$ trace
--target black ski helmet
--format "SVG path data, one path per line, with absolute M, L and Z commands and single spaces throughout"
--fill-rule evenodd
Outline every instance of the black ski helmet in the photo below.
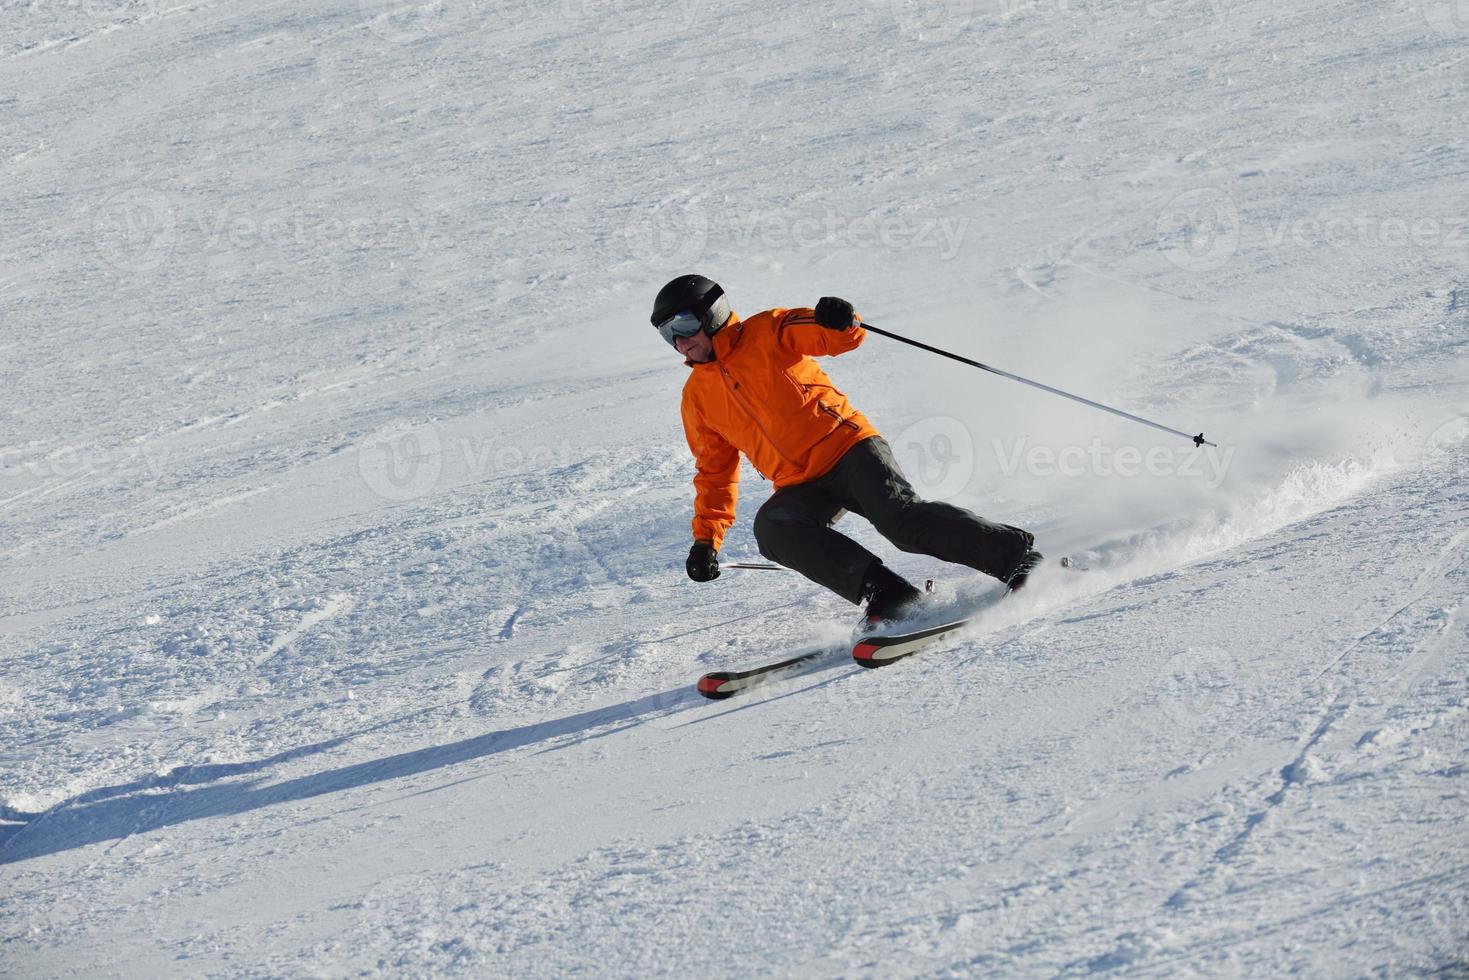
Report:
M 691 311 L 701 318 L 703 332 L 713 337 L 729 318 L 731 312 L 723 290 L 718 284 L 702 275 L 690 274 L 680 276 L 667 283 L 657 294 L 651 317 L 652 324 L 656 327 L 673 316 L 686 310 Z

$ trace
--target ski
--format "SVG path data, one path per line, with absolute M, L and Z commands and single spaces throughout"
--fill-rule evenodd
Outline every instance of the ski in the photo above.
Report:
M 908 656 L 935 642 L 941 638 L 966 626 L 971 620 L 966 618 L 928 628 L 905 633 L 877 634 L 864 637 L 852 647 L 852 657 L 859 665 L 869 668 L 877 668 Z
M 764 682 L 776 673 L 815 659 L 830 651 L 830 647 L 823 647 L 774 663 L 741 671 L 716 671 L 704 675 L 697 681 L 697 690 L 704 697 L 715 700 L 724 699 Z
M 932 627 L 907 632 L 867 635 L 858 640 L 851 649 L 851 657 L 863 667 L 876 668 L 906 657 L 969 624 L 973 619 L 972 615 Z M 764 682 L 774 674 L 797 666 L 826 654 L 831 648 L 819 648 L 773 663 L 741 671 L 716 671 L 704 675 L 697 681 L 697 691 L 705 697 L 714 700 L 725 699 Z M 1086 571 L 1088 567 L 1069 557 L 1061 557 L 1058 564 L 1063 568 L 1073 571 Z M 999 592 L 996 601 L 1010 595 L 1013 590 Z M 925 592 L 933 592 L 933 583 L 930 579 L 925 585 Z
M 931 627 L 900 633 L 875 634 L 862 637 L 852 648 L 852 658 L 863 667 L 876 668 L 906 657 L 971 623 L 977 610 L 959 619 Z M 1041 563 L 1039 559 L 1022 569 L 1023 574 L 1018 584 L 1012 584 L 989 601 L 1002 601 L 1016 592 L 1022 586 L 1030 573 Z M 1088 571 L 1089 567 L 1068 556 L 1062 556 L 1058 563 L 1061 568 L 1074 572 Z

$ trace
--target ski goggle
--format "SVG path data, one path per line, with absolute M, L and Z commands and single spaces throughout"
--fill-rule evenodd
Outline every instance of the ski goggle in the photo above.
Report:
M 665 341 L 671 345 L 676 346 L 676 339 L 681 337 L 686 338 L 695 335 L 703 328 L 703 318 L 691 311 L 686 310 L 676 314 L 659 324 L 656 328 Z

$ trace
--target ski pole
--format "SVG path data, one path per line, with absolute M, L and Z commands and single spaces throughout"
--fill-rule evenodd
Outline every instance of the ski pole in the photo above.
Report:
M 771 570 L 782 571 L 787 570 L 782 566 L 774 564 L 740 562 L 742 563 L 729 563 L 720 565 L 723 568 L 748 569 L 755 570 Z
M 1150 420 L 1050 386 L 882 329 L 860 320 L 858 324 L 868 331 L 960 362 L 965 364 L 1089 406 L 1190 440 L 1196 447 L 1209 446 L 1218 448 L 1216 444 L 1205 439 L 1202 432 L 1195 436 Z

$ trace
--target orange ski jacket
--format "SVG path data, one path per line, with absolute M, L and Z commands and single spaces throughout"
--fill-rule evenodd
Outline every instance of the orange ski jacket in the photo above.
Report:
M 861 345 L 867 333 L 858 324 L 839 332 L 818 325 L 810 308 L 767 310 L 743 320 L 733 315 L 712 338 L 714 358 L 706 363 L 685 362 L 692 368 L 683 390 L 681 411 L 687 442 L 696 462 L 693 539 L 709 541 L 717 551 L 735 518 L 741 452 L 777 488 L 807 482 L 826 474 L 855 444 L 879 433 L 848 401 L 811 357 L 845 353 Z

